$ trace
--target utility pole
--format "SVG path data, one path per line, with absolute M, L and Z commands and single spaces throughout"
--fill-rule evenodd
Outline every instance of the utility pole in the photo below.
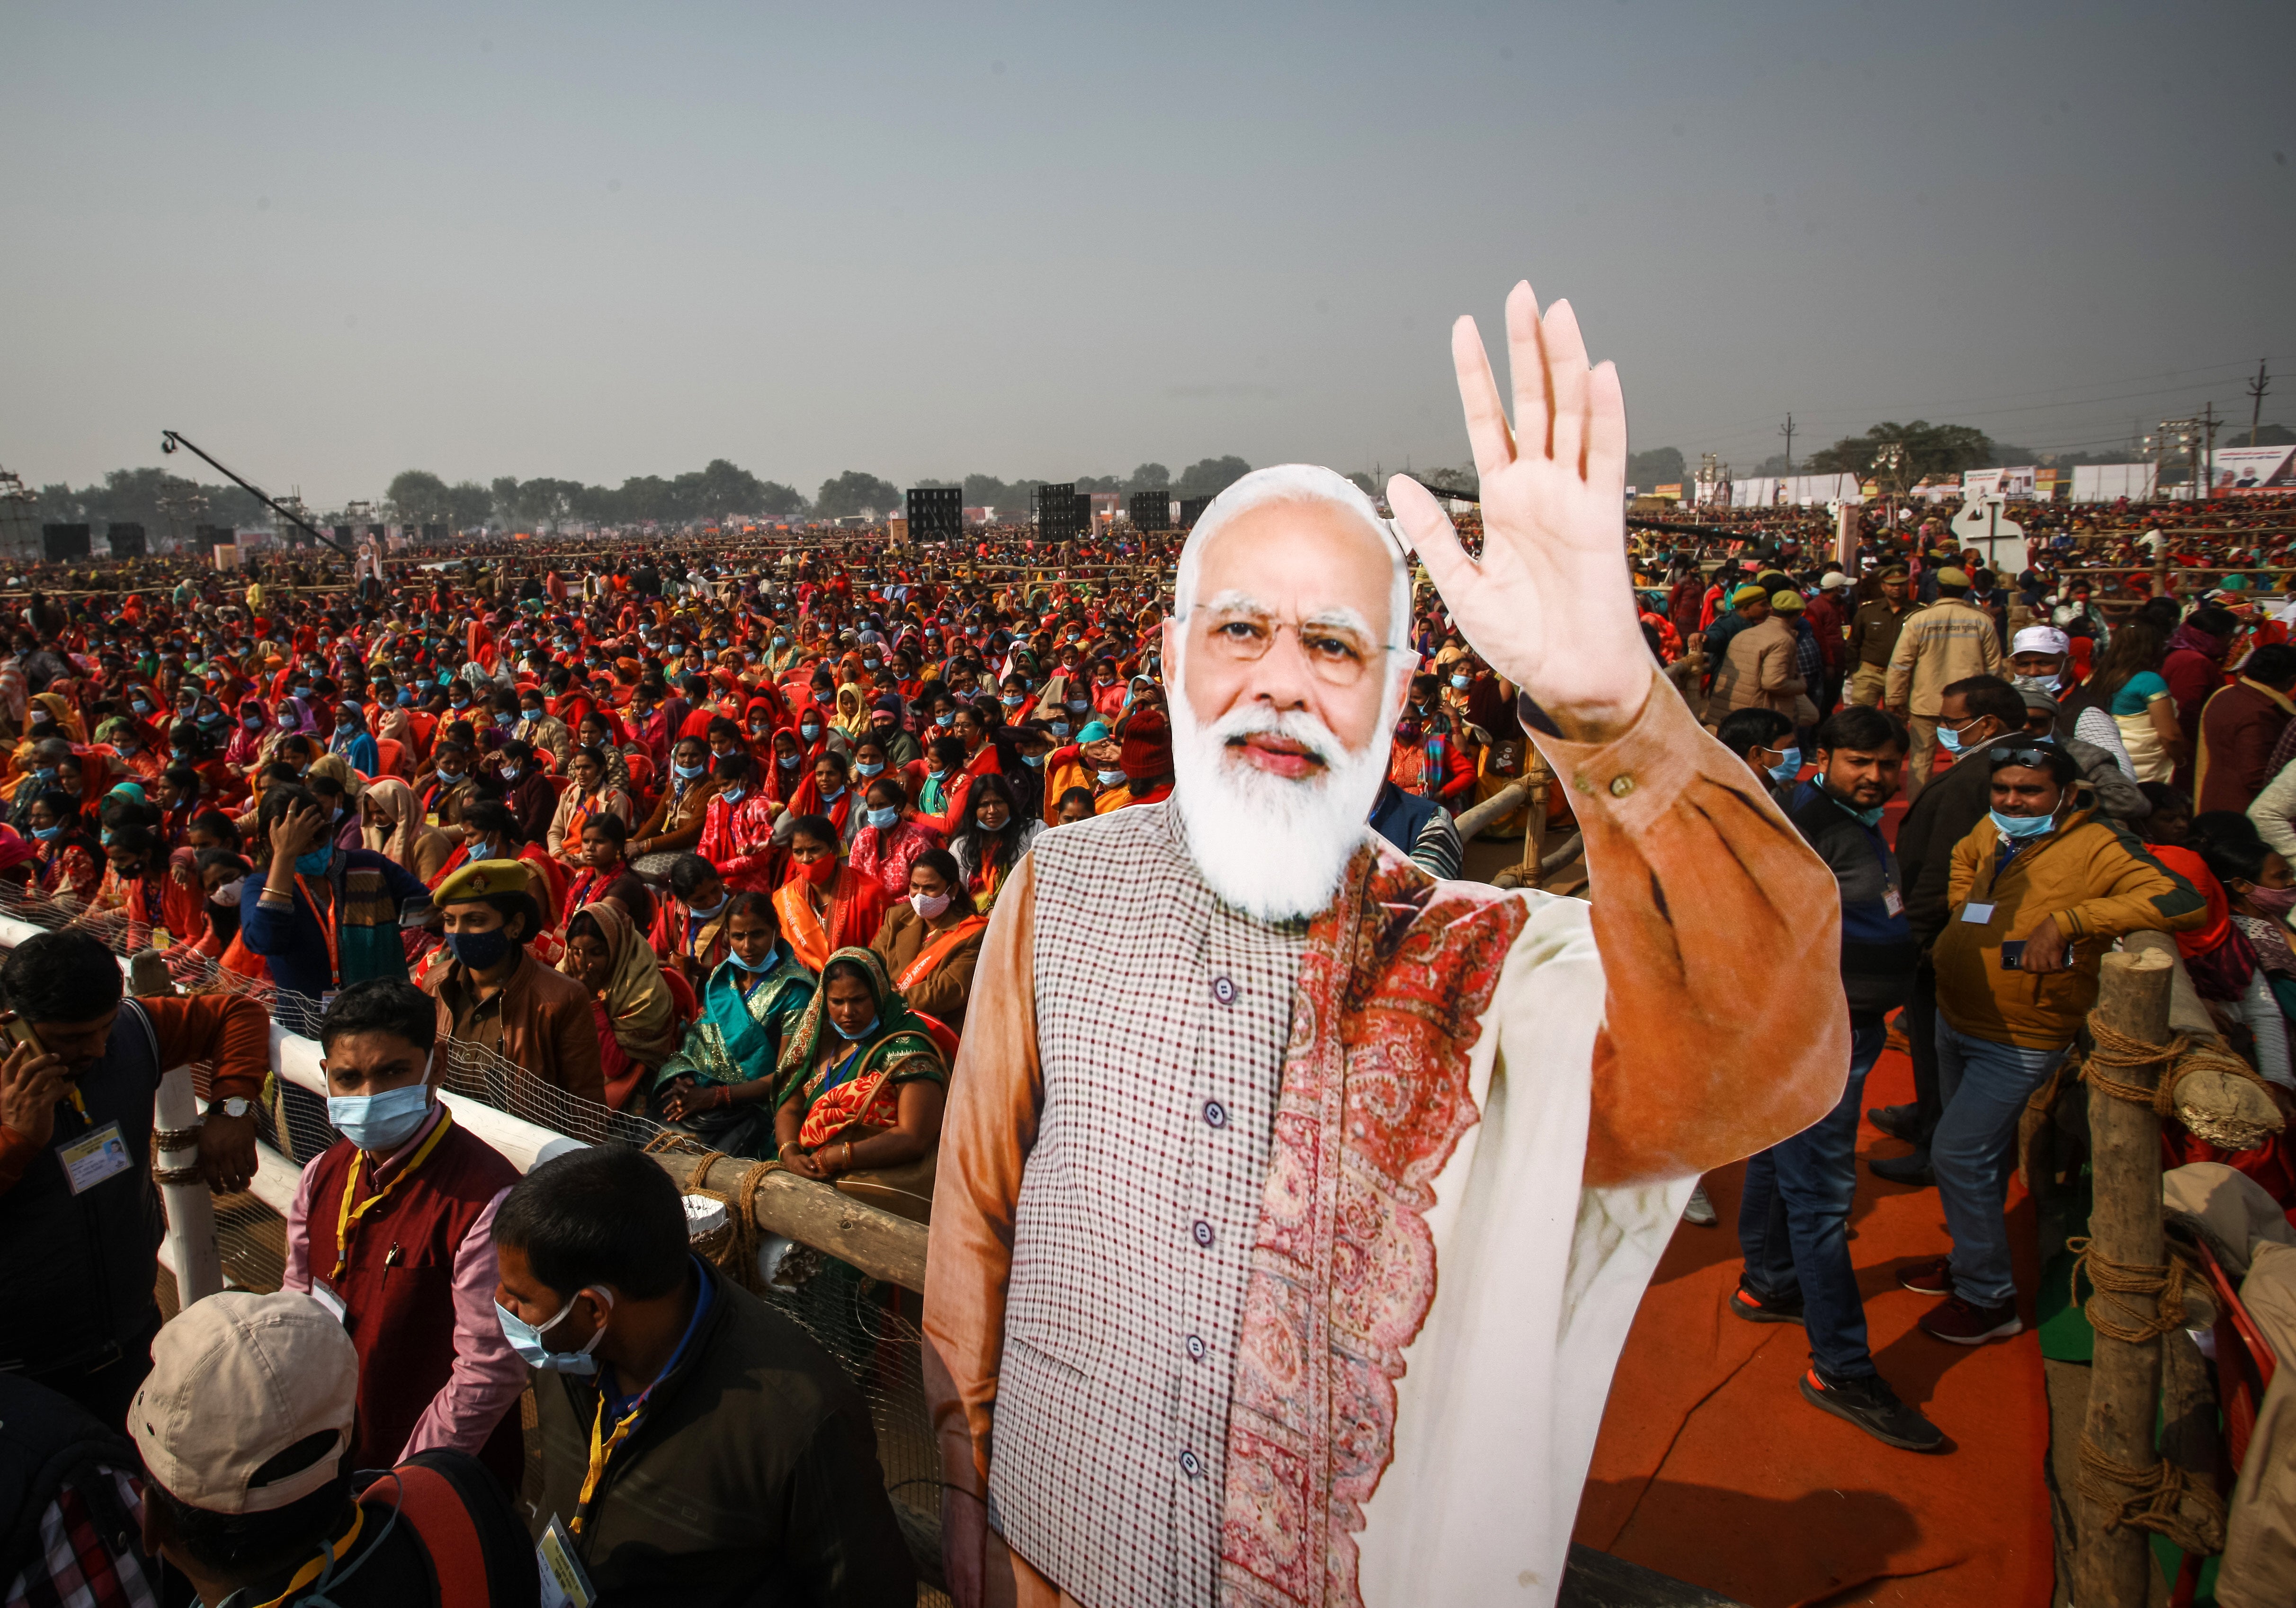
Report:
M 1779 432 L 1785 439 L 1786 476 L 1792 477 L 1793 470 L 1792 441 L 1795 430 L 1792 414 L 1790 411 Z
M 2219 421 L 2215 419 L 2212 401 L 2205 406 L 2201 421 L 2202 431 L 2202 460 L 2196 467 L 2196 471 L 2202 478 L 2202 488 L 2209 496 L 2213 496 L 2213 441 Z
M 2251 445 L 2251 449 L 2259 445 L 2261 401 L 2269 391 L 2269 378 L 2265 360 L 2261 359 L 2256 377 L 2247 384 L 2252 400 Z

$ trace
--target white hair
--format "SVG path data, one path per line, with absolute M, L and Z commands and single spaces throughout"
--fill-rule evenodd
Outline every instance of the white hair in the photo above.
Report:
M 1202 548 L 1234 519 L 1250 510 L 1275 502 L 1321 502 L 1335 505 L 1359 518 L 1389 554 L 1391 567 L 1390 613 L 1385 645 L 1397 648 L 1408 646 L 1412 593 L 1410 575 L 1400 540 L 1359 486 L 1325 467 L 1286 463 L 1251 471 L 1220 493 L 1203 512 L 1184 543 L 1175 580 L 1173 617 L 1184 623 L 1195 602 Z
M 1328 905 L 1351 854 L 1367 834 L 1365 820 L 1386 774 L 1393 726 L 1418 659 L 1409 649 L 1411 583 L 1401 544 L 1359 487 L 1326 468 L 1284 464 L 1253 472 L 1233 485 L 1208 507 L 1184 545 L 1175 584 L 1174 620 L 1182 624 L 1196 602 L 1201 548 L 1238 515 L 1268 502 L 1318 502 L 1340 507 L 1362 520 L 1390 554 L 1392 576 L 1390 611 L 1379 669 L 1382 693 L 1377 729 L 1361 750 L 1349 750 L 1321 720 L 1304 710 L 1236 709 L 1209 723 L 1198 722 L 1185 688 L 1186 633 L 1173 631 L 1166 665 L 1175 764 L 1173 803 L 1193 861 L 1217 894 L 1227 903 L 1265 921 L 1310 918 Z M 1280 779 L 1228 761 L 1228 744 L 1254 733 L 1279 733 L 1304 745 L 1321 763 L 1320 773 L 1307 780 Z

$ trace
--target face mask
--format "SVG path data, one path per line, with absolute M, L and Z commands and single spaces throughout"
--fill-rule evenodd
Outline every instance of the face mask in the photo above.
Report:
M 2284 919 L 2296 906 L 2296 886 L 2284 888 L 2251 886 L 2246 895 L 2248 902 L 2256 909 L 2270 916 Z
M 953 712 L 941 714 L 935 716 L 935 724 L 945 729 L 953 726 L 954 716 Z
M 1007 694 L 1003 696 L 1000 701 L 1006 708 L 1017 708 L 1026 701 L 1024 695 L 1015 694 Z
M 698 778 L 704 774 L 707 767 L 703 764 L 674 763 L 672 768 L 675 774 L 681 780 L 690 781 Z
M 777 763 L 783 770 L 794 770 L 801 762 L 801 755 L 778 755 Z
M 1044 756 L 1037 755 L 1021 755 L 1023 763 L 1032 768 L 1041 768 L 1044 763 Z
M 291 713 L 281 715 L 278 723 L 282 731 L 292 732 L 299 727 L 299 720 Z
M 317 875 L 324 873 L 330 864 L 334 846 L 330 843 L 296 857 L 294 864 L 295 871 L 300 875 Z
M 511 951 L 512 944 L 504 928 L 499 927 L 487 932 L 450 934 L 446 937 L 454 956 L 472 970 L 486 971 L 499 964 Z
M 62 823 L 47 827 L 31 828 L 35 837 L 44 841 L 53 841 L 60 836 L 63 828 Z
M 866 816 L 867 824 L 882 831 L 890 830 L 898 823 L 899 811 L 896 806 L 869 810 Z
M 528 721 L 537 721 L 543 717 L 543 710 L 538 706 L 527 706 L 522 711 L 523 718 Z
M 1798 773 L 1801 764 L 1801 755 L 1798 747 L 1791 747 L 1782 751 L 1783 757 L 1780 762 L 1768 769 L 1768 773 L 1775 780 L 1783 781 L 1792 780 Z
M 1949 754 L 1959 755 L 1965 747 L 1961 732 L 1951 728 L 1940 725 L 1936 730 L 1936 735 L 1939 744 Z
M 502 766 L 499 772 L 501 780 L 505 782 L 515 782 L 521 775 L 521 768 L 515 765 L 505 764 Z
M 179 747 L 171 747 L 169 751 L 171 759 L 177 761 L 188 761 L 191 757 L 189 751 Z
M 757 962 L 753 964 L 742 959 L 738 951 L 728 947 L 727 959 L 739 968 L 752 975 L 762 974 L 771 969 L 776 962 L 776 957 L 770 945 L 764 956 Z
M 1113 787 L 1122 783 L 1127 780 L 1125 773 L 1120 769 L 1113 771 L 1106 770 L 1099 770 L 1096 773 L 1101 783 L 1106 787 Z
M 850 1042 L 856 1042 L 865 1040 L 876 1031 L 880 1021 L 879 1016 L 873 1015 L 865 1027 L 857 1032 L 849 1032 L 837 1024 L 833 1018 L 830 1018 L 830 1024 L 841 1038 Z
M 846 787 L 840 786 L 832 792 L 823 792 L 821 796 L 824 804 L 829 804 L 845 796 L 847 790 Z
M 147 715 L 152 712 L 152 706 L 146 699 L 138 698 L 131 700 L 131 709 L 139 715 Z
M 2054 695 L 2061 689 L 2062 682 L 2062 673 L 2046 677 L 2020 676 L 2013 677 L 2013 685 L 2021 690 L 2036 690 Z
M 1067 706 L 1070 711 L 1077 713 L 1083 713 L 1090 708 L 1090 700 L 1082 698 L 1074 698 L 1067 701 Z
M 461 783 L 465 778 L 465 773 L 456 771 L 440 769 L 435 772 L 436 778 L 439 782 L 450 786 Z
M 816 886 L 827 886 L 834 880 L 838 868 L 838 859 L 834 854 L 824 853 L 816 860 L 799 866 L 799 873 L 807 881 Z
M 308 698 L 312 696 L 313 687 L 308 684 L 298 684 L 292 688 L 292 694 L 299 698 Z
M 579 1376 L 595 1375 L 598 1366 L 593 1352 L 604 1336 L 603 1325 L 578 1352 L 556 1352 L 550 1350 L 542 1337 L 568 1316 L 582 1292 L 578 1290 L 561 1311 L 539 1326 L 529 1325 L 496 1302 L 498 1321 L 513 1351 L 532 1368 Z M 591 1288 L 587 1292 L 602 1299 L 610 1311 L 614 1302 L 610 1292 Z
M 380 1155 L 394 1151 L 413 1137 L 430 1109 L 427 1084 L 430 1066 L 426 1061 L 425 1082 L 370 1096 L 329 1097 L 327 1102 L 329 1119 L 338 1130 L 359 1149 Z
M 202 713 L 197 718 L 198 723 L 211 727 L 225 724 L 228 717 L 219 710 Z M 260 730 L 261 723 L 259 720 L 253 722 L 250 729 Z
M 220 886 L 209 894 L 209 902 L 220 908 L 235 907 L 239 902 L 244 882 L 244 878 L 229 881 Z
M 715 904 L 709 907 L 688 906 L 689 913 L 693 919 L 705 922 L 715 918 L 726 909 L 730 901 L 731 894 L 726 894 Z
M 775 649 L 780 649 L 786 647 L 787 640 L 785 636 L 776 635 L 771 639 L 771 646 Z
M 1990 819 L 2001 834 L 2012 839 L 2027 840 L 2047 835 L 2054 825 L 2054 815 L 2025 816 L 2007 816 L 1997 809 L 1989 812 Z
M 1450 685 L 1456 690 L 1465 690 L 1470 684 L 1471 677 L 1462 674 L 1454 674 L 1449 679 Z
M 737 803 L 745 796 L 746 788 L 742 787 L 730 787 L 722 790 L 720 797 L 730 804 Z
M 865 668 L 873 672 L 879 668 L 881 661 L 873 658 L 865 658 L 863 662 Z
M 250 716 L 242 718 L 242 724 L 247 731 L 257 731 L 262 730 L 264 722 L 258 717 Z

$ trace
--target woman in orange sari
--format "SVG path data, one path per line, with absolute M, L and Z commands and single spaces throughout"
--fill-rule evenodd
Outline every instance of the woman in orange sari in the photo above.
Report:
M 877 955 L 866 949 L 844 948 L 832 955 L 823 971 L 823 985 L 785 1041 L 778 1065 L 782 1090 L 775 1122 L 781 1165 L 805 1177 L 826 1180 L 861 1170 L 885 1171 L 932 1156 L 941 1131 L 947 1067 L 938 1044 L 894 990 Z
M 824 816 L 801 816 L 789 824 L 789 878 L 774 893 L 774 904 L 783 938 L 801 963 L 818 975 L 835 951 L 865 944 L 880 928 L 890 900 L 880 883 L 840 861 L 837 828 Z

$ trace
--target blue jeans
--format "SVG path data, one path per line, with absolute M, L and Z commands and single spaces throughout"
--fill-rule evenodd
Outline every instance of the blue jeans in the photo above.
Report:
M 1887 1041 L 1885 1019 L 1878 1015 L 1852 1016 L 1851 1052 L 1847 1087 L 1834 1109 L 1808 1129 L 1748 1159 L 1738 1221 L 1747 1282 L 1763 1298 L 1789 1302 L 1799 1293 L 1813 1361 L 1829 1384 L 1876 1375 L 1868 1348 L 1866 1322 L 1847 1243 L 1847 1225 L 1855 1191 L 1856 1143 L 1864 1083 Z
M 1976 1306 L 1996 1308 L 2012 1304 L 2015 1295 L 2005 1215 L 2005 1196 L 2021 1114 L 2030 1094 L 2052 1074 L 2066 1049 L 2036 1049 L 1967 1035 L 1952 1029 L 1940 1012 L 1935 1026 L 1942 1114 L 1931 1141 L 1931 1161 L 1953 1247 L 1949 1261 L 1955 1293 Z

